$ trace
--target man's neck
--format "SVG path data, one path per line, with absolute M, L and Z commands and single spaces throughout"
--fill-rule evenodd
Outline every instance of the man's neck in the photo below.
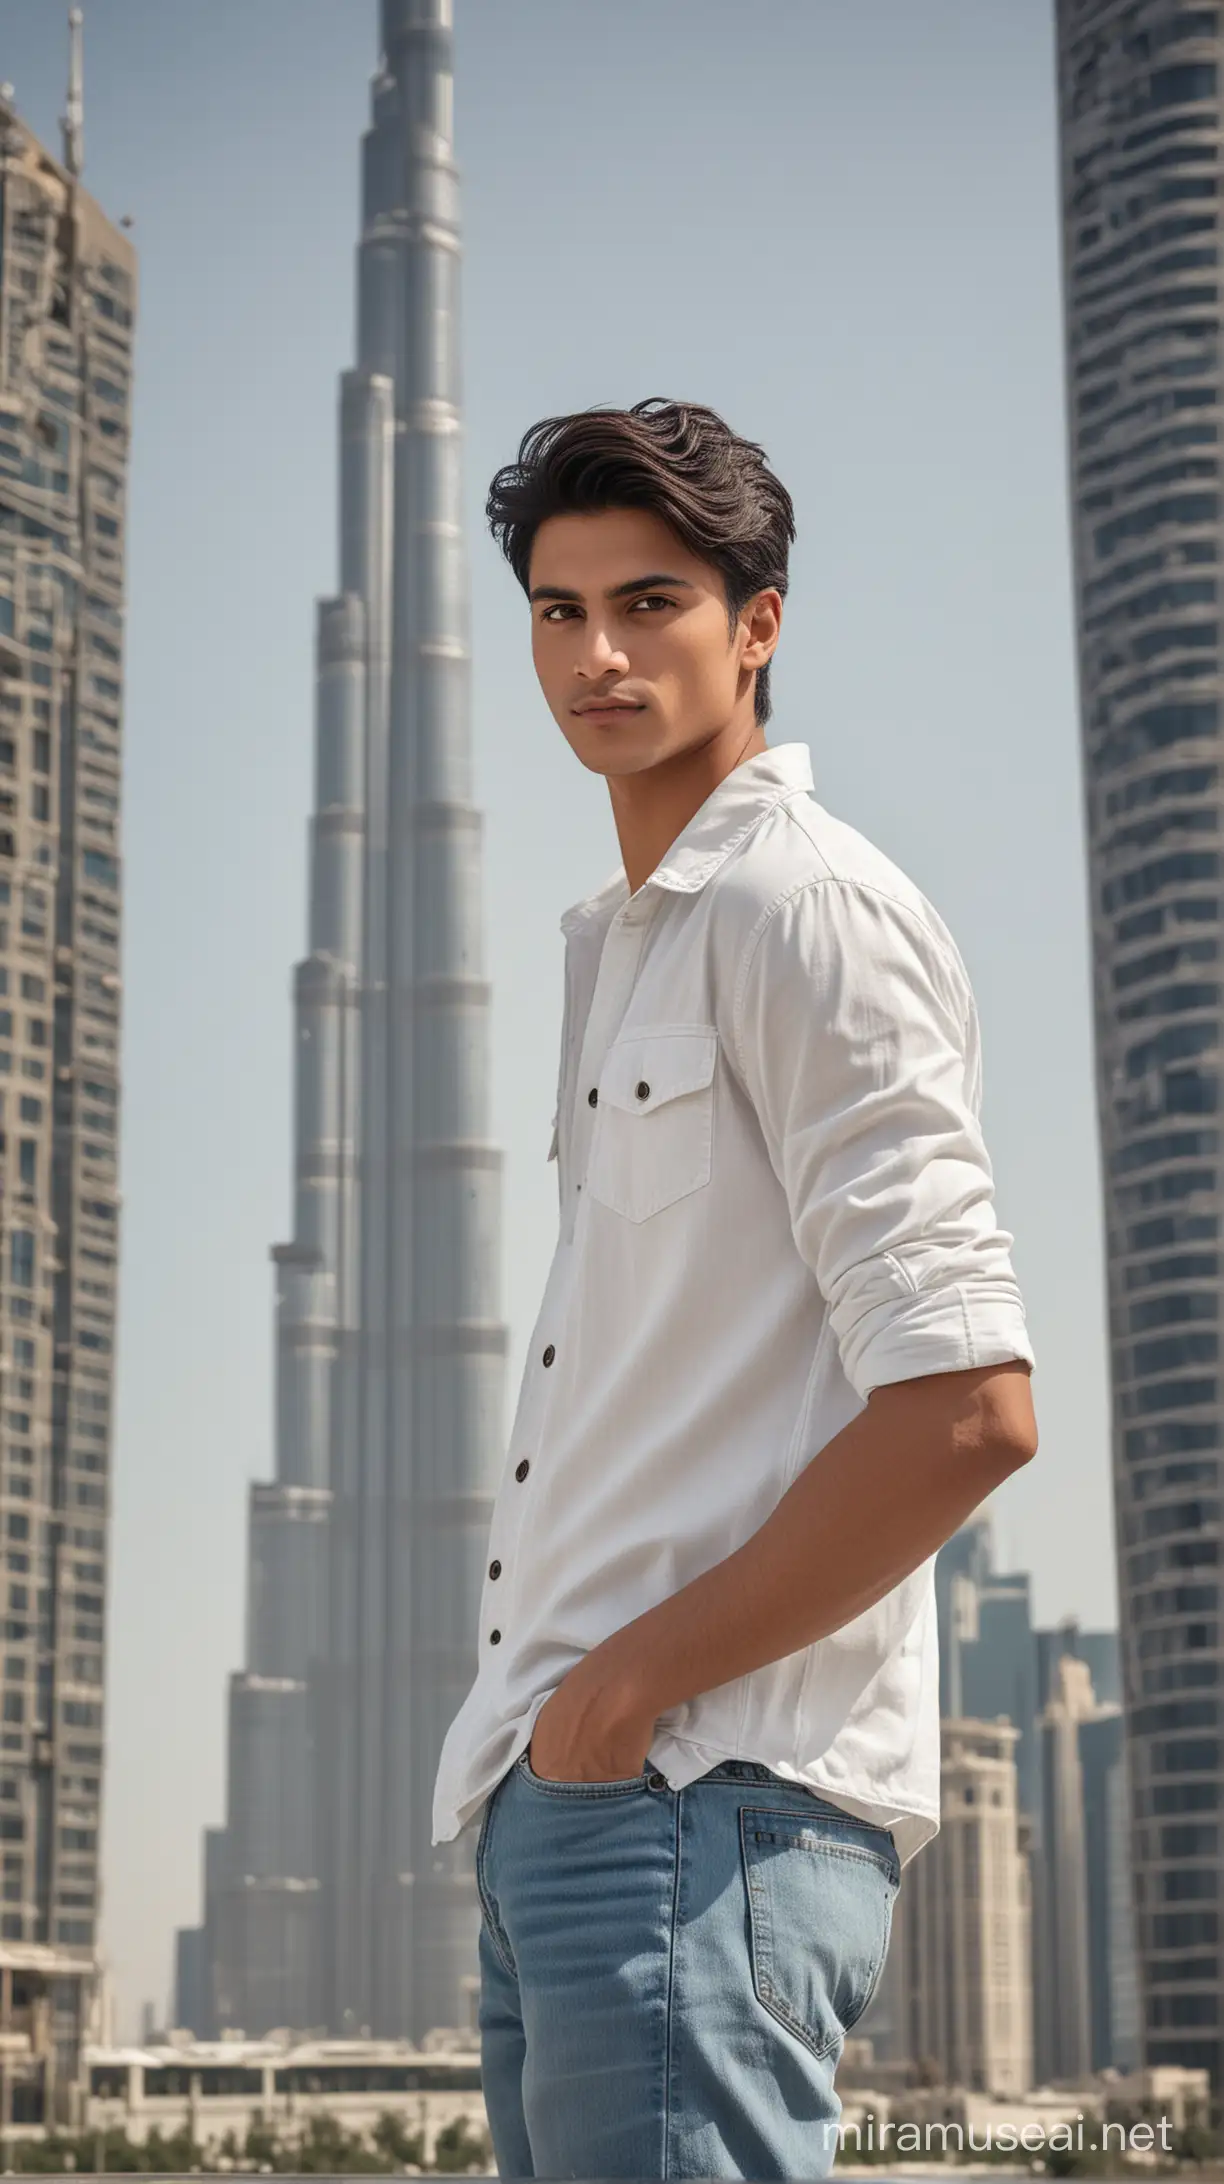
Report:
M 608 785 L 623 864 L 631 894 L 644 884 L 715 788 L 741 764 L 768 748 L 763 728 L 753 720 L 746 727 L 736 722 L 705 743 L 638 774 L 609 778 Z

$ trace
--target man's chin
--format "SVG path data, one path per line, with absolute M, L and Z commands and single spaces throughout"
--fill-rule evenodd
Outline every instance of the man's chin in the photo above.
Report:
M 658 748 L 657 738 L 644 729 L 643 716 L 633 714 L 626 724 L 605 729 L 581 729 L 577 736 L 570 735 L 571 748 L 587 770 L 607 778 L 631 775 L 649 770 L 668 754 Z

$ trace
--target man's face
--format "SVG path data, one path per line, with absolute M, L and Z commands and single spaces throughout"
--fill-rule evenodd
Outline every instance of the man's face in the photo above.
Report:
M 745 607 L 730 638 L 722 574 L 690 553 L 661 519 L 645 510 L 615 509 L 589 514 L 563 514 L 546 520 L 535 535 L 529 574 L 534 665 L 549 708 L 577 756 L 590 770 L 610 777 L 639 773 L 707 742 L 740 716 L 746 729 L 753 727 L 752 671 L 765 664 L 776 643 L 782 600 L 776 591 L 763 592 Z M 592 710 L 593 701 L 616 698 L 633 700 L 633 709 Z

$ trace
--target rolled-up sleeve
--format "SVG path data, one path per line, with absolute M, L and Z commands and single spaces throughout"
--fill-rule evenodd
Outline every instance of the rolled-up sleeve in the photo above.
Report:
M 1034 1357 L 1010 1254 L 1014 1238 L 997 1221 L 992 1170 L 980 1126 L 981 1069 L 976 1010 L 963 965 L 916 911 L 861 881 L 824 877 L 805 882 L 762 917 L 745 950 L 735 985 L 734 1032 L 739 1068 L 761 1124 L 772 1165 L 786 1192 L 795 1242 L 826 1299 L 845 1374 L 863 1401 L 874 1387 L 910 1378 Z

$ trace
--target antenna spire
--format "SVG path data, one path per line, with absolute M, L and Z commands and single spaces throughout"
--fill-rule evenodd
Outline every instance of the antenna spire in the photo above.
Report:
M 83 163 L 84 102 L 83 83 L 83 12 L 78 5 L 69 9 L 69 37 L 70 55 L 68 88 L 65 112 L 61 121 L 64 166 L 74 178 L 81 174 Z

